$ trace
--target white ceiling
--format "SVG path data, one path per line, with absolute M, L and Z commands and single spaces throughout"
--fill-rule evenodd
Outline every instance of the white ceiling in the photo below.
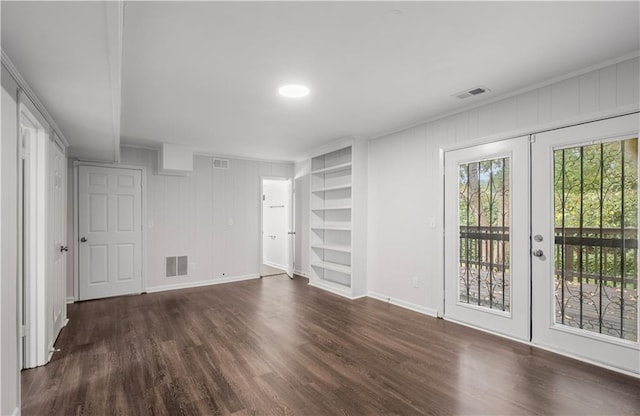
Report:
M 125 2 L 122 66 L 121 143 L 155 146 L 162 142 L 188 144 L 200 152 L 267 159 L 296 160 L 313 148 L 348 135 L 372 136 L 396 129 L 580 69 L 640 50 L 639 2 L 191 2 Z M 96 3 L 11 3 L 2 2 L 2 46 L 50 111 L 78 154 L 95 152 L 97 158 L 104 154 L 102 135 L 92 133 L 108 114 L 103 102 L 104 95 L 116 96 L 104 78 L 108 71 L 100 33 Z M 278 86 L 287 83 L 303 83 L 313 90 L 307 98 L 292 101 L 277 95 Z M 489 94 L 464 100 L 453 99 L 450 95 L 481 84 L 493 90 Z
M 119 57 L 114 59 L 112 50 L 117 37 L 115 32 L 117 4 L 100 2 L 12 2 L 2 1 L 2 48 L 51 115 L 71 145 L 70 154 L 84 159 L 114 160 L 119 140 L 119 101 L 119 82 L 112 72 L 119 69 Z

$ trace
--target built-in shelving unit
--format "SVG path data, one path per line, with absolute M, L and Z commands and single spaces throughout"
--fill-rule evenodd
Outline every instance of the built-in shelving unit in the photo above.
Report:
M 323 193 L 331 191 L 332 191 L 344 190 L 352 188 L 350 184 L 346 185 L 342 185 L 332 186 L 322 188 L 314 189 L 311 191 L 314 193 Z M 316 173 L 315 175 L 328 175 L 327 173 L 323 173 L 319 174 Z
M 357 279 L 367 278 L 354 265 L 354 184 L 355 172 L 354 145 L 351 143 L 312 158 L 310 178 L 310 259 L 311 269 L 310 284 L 351 298 L 363 295 L 365 286 Z

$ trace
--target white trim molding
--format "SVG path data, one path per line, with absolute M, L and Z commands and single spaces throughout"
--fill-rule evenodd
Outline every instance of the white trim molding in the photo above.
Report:
M 294 268 L 294 275 L 296 275 L 309 279 L 309 274 L 305 272 L 299 270 L 295 270 Z
M 66 298 L 66 305 L 75 303 L 75 298 L 72 296 Z
M 352 300 L 362 298 L 367 296 L 366 294 L 355 296 L 351 296 L 351 289 L 349 288 L 343 289 L 336 284 L 331 284 L 330 282 L 317 279 L 313 280 L 309 279 L 308 285 L 331 293 Z
M 20 73 L 4 50 L 1 50 L 1 58 L 2 64 L 13 78 L 19 87 L 45 119 L 52 129 L 63 143 L 65 147 L 69 147 L 69 143 L 68 141 L 52 117 L 38 98 L 29 85 Z
M 425 307 L 409 302 L 396 298 L 391 297 L 378 293 L 369 291 L 367 295 L 368 297 L 397 306 L 419 313 L 429 316 L 438 318 L 437 310 L 435 309 Z
M 260 274 L 251 274 L 249 275 L 245 275 L 220 278 L 215 278 L 210 280 L 191 282 L 179 283 L 150 287 L 145 291 L 148 293 L 153 293 L 181 289 L 200 287 L 235 282 L 256 279 L 260 278 Z

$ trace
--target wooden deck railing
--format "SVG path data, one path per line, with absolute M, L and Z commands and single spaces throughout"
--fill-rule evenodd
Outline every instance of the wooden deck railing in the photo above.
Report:
M 583 282 L 598 284 L 602 275 L 603 284 L 612 287 L 619 287 L 624 284 L 624 289 L 634 289 L 638 287 L 638 250 L 637 229 L 625 229 L 624 234 L 620 229 L 605 228 L 601 230 L 596 228 L 575 228 L 556 228 L 555 249 L 556 272 L 559 278 L 563 274 L 566 281 L 577 281 L 581 277 Z M 460 228 L 461 248 L 461 263 L 473 268 L 492 268 L 496 273 L 508 268 L 509 258 L 508 250 L 503 250 L 499 242 L 509 240 L 508 227 L 469 226 Z M 466 253 L 465 237 L 469 239 L 469 253 Z

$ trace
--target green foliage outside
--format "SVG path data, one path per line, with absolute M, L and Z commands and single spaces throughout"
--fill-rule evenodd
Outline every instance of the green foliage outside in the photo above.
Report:
M 564 235 L 568 237 L 588 237 L 610 239 L 637 239 L 638 211 L 638 139 L 627 140 L 556 150 L 554 154 L 555 224 L 557 236 Z M 582 246 L 582 261 L 583 273 L 589 283 L 598 283 L 600 272 L 605 278 L 605 285 L 612 287 L 620 287 L 622 279 L 622 253 L 619 247 L 602 247 L 602 262 L 600 262 L 600 245 Z M 577 274 L 580 263 L 580 247 L 565 246 L 566 253 L 564 257 L 559 252 L 556 258 L 556 268 L 559 274 L 564 266 L 566 275 Z M 635 288 L 637 284 L 637 249 L 632 248 L 624 251 L 625 287 L 629 289 Z

